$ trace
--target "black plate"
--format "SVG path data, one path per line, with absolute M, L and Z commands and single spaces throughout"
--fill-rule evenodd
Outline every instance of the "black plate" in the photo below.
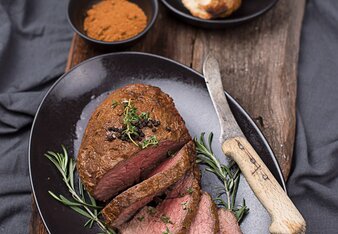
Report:
M 37 205 L 47 229 L 52 233 L 96 233 L 97 230 L 92 230 L 82 227 L 86 219 L 54 200 L 48 194 L 49 190 L 59 194 L 68 194 L 60 176 L 57 171 L 44 155 L 47 150 L 59 151 L 61 143 L 69 149 L 70 155 L 76 155 L 84 129 L 92 111 L 106 96 L 108 92 L 129 83 L 145 83 L 152 84 L 161 88 L 172 96 L 179 111 L 185 120 L 191 135 L 195 136 L 204 131 L 213 131 L 217 137 L 219 133 L 218 121 L 201 75 L 193 70 L 176 62 L 159 56 L 141 53 L 129 52 L 125 53 L 115 53 L 96 57 L 82 63 L 59 79 L 46 95 L 39 108 L 33 124 L 30 141 L 29 157 L 31 182 Z M 285 190 L 285 185 L 277 162 L 267 142 L 250 117 L 234 99 L 228 96 L 229 102 L 235 116 L 244 133 Z M 240 201 L 244 196 L 251 212 L 242 224 L 243 231 L 253 233 L 267 233 L 270 219 L 266 212 L 254 195 L 244 179 L 242 178 L 238 196 Z M 216 182 L 214 177 L 210 174 L 204 173 L 201 186 L 207 191 L 212 192 Z M 221 152 L 220 145 L 215 137 L 213 149 L 223 162 L 225 158 Z
M 199 27 L 215 29 L 221 29 L 226 28 L 231 26 L 235 26 L 251 20 L 265 13 L 275 5 L 278 0 L 242 0 L 242 4 L 239 9 L 230 16 L 226 18 L 220 19 L 207 20 L 192 16 L 188 10 L 184 6 L 180 0 L 161 0 L 164 4 L 172 13 L 185 22 Z

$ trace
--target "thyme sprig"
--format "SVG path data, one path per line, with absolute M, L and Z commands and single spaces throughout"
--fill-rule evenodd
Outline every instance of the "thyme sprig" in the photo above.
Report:
M 116 100 L 112 100 L 112 107 L 113 109 L 119 105 L 119 104 Z
M 131 99 L 127 100 L 129 101 L 123 101 L 124 107 L 123 119 L 123 123 L 125 127 L 125 130 L 121 133 L 126 135 L 132 143 L 139 147 L 143 149 L 151 145 L 157 145 L 158 143 L 156 136 L 152 136 L 149 138 L 140 143 L 138 143 L 133 139 L 135 138 L 139 138 L 140 136 L 139 129 L 136 125 L 141 121 L 151 121 L 149 117 L 149 113 L 147 112 L 142 112 L 141 114 L 137 114 L 137 109 L 132 103 Z
M 156 136 L 152 136 L 144 140 L 140 143 L 140 147 L 143 149 L 144 149 L 151 145 L 157 145 L 159 143 Z
M 80 180 L 78 182 L 78 188 L 75 188 L 75 174 L 76 172 L 75 161 L 73 158 L 69 157 L 67 151 L 64 146 L 62 146 L 63 152 L 59 153 L 48 151 L 45 155 L 55 166 L 62 176 L 64 182 L 68 189 L 73 199 L 69 199 L 62 195 L 57 196 L 56 194 L 51 191 L 47 191 L 53 198 L 60 202 L 64 205 L 69 207 L 89 220 L 83 226 L 91 228 L 95 222 L 105 234 L 115 234 L 115 231 L 107 227 L 100 219 L 101 211 L 102 207 L 97 205 L 95 200 L 84 188 Z
M 199 139 L 195 138 L 194 140 L 196 144 L 197 156 L 197 163 L 207 165 L 206 170 L 216 175 L 217 178 L 221 181 L 223 185 L 220 192 L 215 200 L 219 206 L 221 206 L 231 211 L 235 214 L 239 223 L 245 216 L 249 210 L 246 205 L 244 198 L 242 205 L 236 207 L 235 204 L 240 178 L 240 170 L 233 160 L 228 166 L 221 164 L 214 154 L 212 148 L 213 133 L 211 132 L 208 137 L 208 143 L 205 142 L 205 133 L 201 134 Z M 224 193 L 226 197 L 226 202 L 221 197 Z
M 123 132 L 123 133 L 127 135 L 131 142 L 137 146 L 139 146 L 139 144 L 134 141 L 133 136 L 139 136 L 136 126 L 132 123 L 134 123 L 140 120 L 140 116 L 137 113 L 137 108 L 132 105 L 131 99 L 130 99 L 127 101 L 122 102 L 125 104 L 124 113 L 123 122 L 126 128 Z

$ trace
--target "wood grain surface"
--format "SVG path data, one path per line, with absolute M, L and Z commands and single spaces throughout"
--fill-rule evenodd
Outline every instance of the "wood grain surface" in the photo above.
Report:
M 248 112 L 258 125 L 268 140 L 279 162 L 285 179 L 287 179 L 291 166 L 295 133 L 296 118 L 295 113 L 297 74 L 297 66 L 301 25 L 304 12 L 305 0 L 284 0 L 278 2 L 276 6 L 265 15 L 247 24 L 234 28 L 223 30 L 206 30 L 187 25 L 177 20 L 161 5 L 158 18 L 154 26 L 144 38 L 128 51 L 141 51 L 161 55 L 178 61 L 201 72 L 203 60 L 210 52 L 219 60 L 222 74 L 224 87 Z M 69 55 L 66 71 L 83 61 L 96 55 L 109 52 L 96 50 L 75 34 L 73 39 Z M 42 234 L 46 232 L 33 200 L 33 210 L 30 228 L 30 233 Z

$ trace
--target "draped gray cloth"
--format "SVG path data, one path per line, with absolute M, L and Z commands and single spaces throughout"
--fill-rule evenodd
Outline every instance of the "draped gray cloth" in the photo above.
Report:
M 30 129 L 37 108 L 47 90 L 62 73 L 64 69 L 72 35 L 71 31 L 66 19 L 66 13 L 67 1 L 61 0 L 0 0 L 0 234 L 28 233 L 31 210 L 31 190 L 29 178 L 27 154 Z
M 302 31 L 299 66 L 297 106 L 297 131 L 293 167 L 288 183 L 289 194 L 303 214 L 308 223 L 308 233 L 338 233 L 338 0 L 310 0 L 307 4 Z
M 28 233 L 31 208 L 31 190 L 29 182 L 27 154 L 29 133 L 35 112 L 45 93 L 57 78 L 63 73 L 71 39 L 72 33 L 66 19 L 66 0 L 0 0 L 0 177 L 0 233 Z M 303 24 L 299 65 L 297 131 L 294 160 L 291 176 L 288 185 L 289 194 L 302 212 L 308 223 L 308 233 L 338 233 L 338 155 L 338 0 L 309 0 L 306 7 L 305 19 Z

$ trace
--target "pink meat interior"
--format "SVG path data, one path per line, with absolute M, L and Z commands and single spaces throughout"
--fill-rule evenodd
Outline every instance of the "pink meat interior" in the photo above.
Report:
M 167 157 L 168 151 L 177 151 L 185 143 L 183 142 L 164 141 L 159 143 L 157 147 L 148 148 L 139 152 L 127 160 L 125 160 L 120 163 L 104 175 L 98 183 L 95 189 L 94 196 L 99 200 L 105 201 L 122 191 L 128 188 L 141 180 L 142 177 L 147 176 L 147 174 Z
M 203 194 L 200 201 L 198 210 L 194 220 L 190 228 L 190 234 L 198 234 L 209 233 L 213 233 L 216 224 L 215 215 L 211 213 L 212 209 L 211 210 L 212 202 L 213 202 L 209 196 L 205 193 L 203 193 Z
M 167 194 L 167 198 L 159 205 L 156 208 L 156 213 L 153 214 L 149 213 L 149 207 L 143 208 L 130 222 L 123 225 L 120 230 L 122 234 L 126 234 L 143 233 L 151 234 L 166 233 L 167 226 L 171 233 L 175 233 L 175 231 L 181 228 L 182 222 L 189 211 L 185 207 L 191 200 L 191 196 L 185 192 L 191 185 L 194 178 L 192 172 L 187 175 L 179 181 L 173 186 L 172 191 Z M 164 164 L 160 165 L 164 167 Z M 187 194 L 183 196 L 182 194 Z
M 150 197 L 146 197 L 130 206 L 124 210 L 123 210 L 119 216 L 114 222 L 116 226 L 118 226 L 122 224 L 138 211 L 139 209 L 143 207 L 151 201 L 153 200 L 154 196 L 148 196 Z
M 114 222 L 115 225 L 118 226 L 125 222 L 141 208 L 143 207 L 152 200 L 155 196 L 159 195 L 164 192 L 167 188 L 162 186 L 163 187 L 152 194 L 146 197 L 141 198 L 138 202 L 136 202 L 128 207 L 128 208 L 124 209 L 119 216 Z M 185 152 L 181 151 L 180 151 L 173 157 L 172 157 L 159 165 L 157 168 L 150 173 L 149 178 L 141 183 L 134 186 L 135 188 L 146 185 L 147 181 L 152 179 L 151 177 L 159 173 L 164 172 L 164 173 L 170 169 L 175 167 L 180 160 L 184 157 Z
M 219 223 L 220 229 L 220 233 L 225 234 L 242 234 L 241 230 L 236 218 L 232 212 L 231 214 L 231 211 L 221 208 L 219 209 L 218 210 Z

